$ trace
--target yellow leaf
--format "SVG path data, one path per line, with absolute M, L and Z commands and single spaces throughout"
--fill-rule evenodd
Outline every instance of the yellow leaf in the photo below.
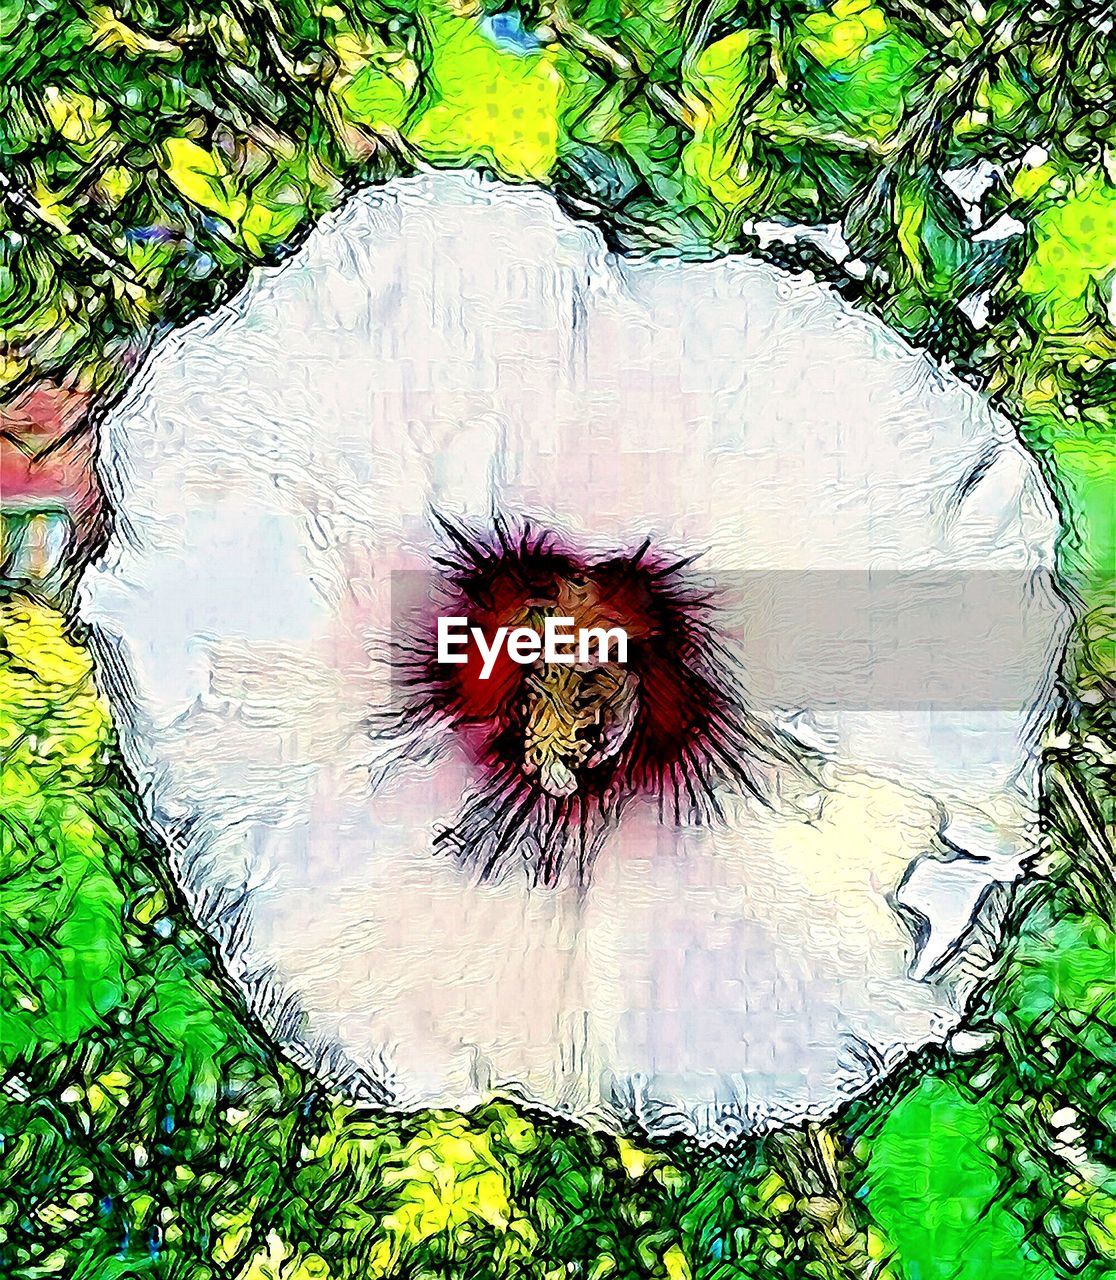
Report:
M 44 106 L 52 124 L 67 141 L 84 144 L 96 141 L 109 128 L 104 107 L 99 104 L 89 95 L 52 85 L 46 87 L 43 98 Z
M 218 157 L 185 137 L 171 137 L 164 142 L 163 148 L 167 163 L 165 172 L 179 191 L 190 202 L 219 216 L 238 227 L 247 203 L 244 197 L 236 194 L 232 187 L 227 170 Z
M 76 693 L 92 675 L 92 664 L 88 654 L 69 639 L 63 615 L 46 606 L 23 600 L 5 607 L 0 614 L 0 635 L 13 663 L 26 670 L 34 672 L 38 683 L 67 687 Z
M 453 9 L 442 3 L 428 6 L 428 20 L 433 43 L 428 106 L 407 132 L 408 140 L 436 165 L 468 165 L 483 161 L 508 178 L 546 181 L 557 162 L 560 116 L 565 85 L 554 51 L 542 48 L 521 54 L 501 49 L 486 35 L 480 22 L 474 16 L 453 16 Z
M 131 188 L 134 182 L 133 173 L 124 165 L 115 165 L 107 168 L 102 174 L 98 183 L 98 187 L 108 201 L 113 205 L 118 204 Z
M 237 1280 L 330 1280 L 330 1270 L 325 1260 L 317 1254 L 301 1254 L 283 1241 L 274 1231 L 267 1236 L 265 1248 L 256 1252 L 239 1275 Z
M 53 226 L 62 230 L 68 230 L 68 217 L 70 210 L 57 195 L 44 186 L 41 181 L 36 181 L 31 189 L 33 197 L 43 218 Z
M 622 1138 L 618 1140 L 618 1152 L 623 1167 L 628 1177 L 634 1180 L 641 1178 L 648 1169 L 658 1162 L 660 1158 L 653 1153 L 638 1147 L 629 1141 Z
M 663 1264 L 668 1280 L 691 1280 L 691 1272 L 686 1258 L 680 1246 L 675 1244 L 666 1251 L 663 1257 Z
M 122 48 L 129 53 L 171 58 L 179 58 L 182 52 L 179 46 L 169 41 L 152 38 L 122 22 L 107 7 L 97 7 L 90 11 L 88 18 L 92 28 L 94 46 L 101 48 Z

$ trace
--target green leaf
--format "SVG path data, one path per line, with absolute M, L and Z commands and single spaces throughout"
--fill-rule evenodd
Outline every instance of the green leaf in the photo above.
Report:
M 704 49 L 687 70 L 683 81 L 694 110 L 694 134 L 683 150 L 684 190 L 689 201 L 713 227 L 724 228 L 727 214 L 742 211 L 754 202 L 765 181 L 765 167 L 754 161 L 749 135 L 740 128 L 739 116 L 745 92 L 763 76 L 762 64 L 766 53 L 763 32 L 749 29 L 736 32 Z
M 1112 611 L 1116 577 L 1116 501 L 1113 496 L 1116 485 L 1116 438 L 1097 436 L 1055 441 L 1053 451 L 1059 481 L 1068 499 L 1068 509 L 1072 513 L 1062 548 L 1066 568 L 1081 590 L 1098 599 Z
M 352 119 L 373 129 L 387 125 L 397 127 L 402 124 L 408 111 L 411 95 L 407 83 L 402 79 L 387 73 L 378 66 L 366 66 L 360 70 L 344 88 L 341 94 L 346 114 Z
M 1036 216 L 1032 232 L 1034 247 L 1019 281 L 1032 317 L 1049 333 L 1076 332 L 1091 320 L 1105 317 L 1116 275 L 1116 188 L 1097 170 L 1078 180 L 1074 192 Z
M 263 257 L 270 250 L 282 244 L 309 218 L 313 196 L 304 158 L 299 157 L 292 163 L 280 163 L 250 189 L 239 228 L 241 237 L 247 249 L 256 257 Z
M 1055 1027 L 1063 1036 L 1069 1034 L 1065 1022 L 1067 1016 L 1080 1026 L 1092 1023 L 1090 1046 L 1111 1066 L 1116 1068 L 1116 932 L 1095 914 L 1043 921 L 1041 929 L 1028 925 L 1013 950 L 1002 1005 L 1005 1017 L 1038 1034 Z
M 164 141 L 165 172 L 178 191 L 190 202 L 224 219 L 237 229 L 247 206 L 245 198 L 237 193 L 232 183 L 226 166 L 216 155 L 185 137 L 173 136 Z
M 956 301 L 966 270 L 980 254 L 979 247 L 973 245 L 961 220 L 935 187 L 933 174 L 924 172 L 899 181 L 896 185 L 893 210 L 896 238 L 906 266 L 919 289 L 933 298 L 948 302 Z
M 903 113 L 907 98 L 920 80 L 918 68 L 927 50 L 897 27 L 881 9 L 867 0 L 838 0 L 828 11 L 807 16 L 798 30 L 805 98 L 821 119 L 860 135 L 884 139 L 893 132 Z
M 679 0 L 588 0 L 583 6 L 573 5 L 573 11 L 579 22 L 601 38 L 637 53 L 639 64 L 655 79 L 666 79 L 675 73 L 683 55 L 684 44 L 682 34 L 687 5 Z
M 432 38 L 433 55 L 429 73 L 429 98 L 423 112 L 408 131 L 407 138 L 430 162 L 442 165 L 488 164 L 504 177 L 542 181 L 550 175 L 557 160 L 564 83 L 556 65 L 556 55 L 546 49 L 521 53 L 500 48 L 487 35 L 478 18 L 453 16 L 435 4 L 424 15 Z
M 9 865 L 0 867 L 7 884 L 0 898 L 0 1061 L 5 1065 L 37 1044 L 69 1045 L 97 1024 L 122 999 L 124 975 L 123 896 L 100 858 L 103 831 L 74 799 L 50 799 L 29 831 L 6 806 L 0 813 L 7 837 L 2 847 Z M 34 864 L 22 867 L 16 880 L 9 858 L 24 842 L 41 851 Z
M 867 1170 L 866 1201 L 871 1214 L 898 1251 L 907 1280 L 1053 1280 L 1054 1272 L 1026 1243 L 1024 1225 L 999 1198 L 1006 1176 L 997 1158 L 1000 1140 L 994 1126 L 995 1112 L 992 1105 L 971 1096 L 950 1080 L 928 1077 L 890 1109 L 873 1146 Z

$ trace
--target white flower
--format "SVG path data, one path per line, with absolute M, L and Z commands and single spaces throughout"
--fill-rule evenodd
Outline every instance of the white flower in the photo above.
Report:
M 268 967 L 308 1014 L 308 1029 L 378 1097 L 404 1107 L 467 1106 L 496 1091 L 605 1123 L 690 1128 L 709 1136 L 829 1110 L 916 1045 L 942 1038 L 958 1020 L 955 951 L 989 885 L 1016 875 L 1033 819 L 1026 764 L 1049 699 L 1064 621 L 1047 579 L 1056 520 L 1033 461 L 978 397 L 823 288 L 747 261 L 622 261 L 541 193 L 445 174 L 400 181 L 357 197 L 280 270 L 258 273 L 234 304 L 167 340 L 105 431 L 102 462 L 119 521 L 113 552 L 85 582 L 85 615 L 118 641 L 101 646 L 130 764 L 203 914 L 220 929 L 214 885 L 246 886 L 250 936 L 229 959 L 250 988 Z M 518 667 L 495 694 L 431 663 L 433 610 L 481 610 L 486 591 L 521 621 L 569 611 L 633 626 L 645 666 Z

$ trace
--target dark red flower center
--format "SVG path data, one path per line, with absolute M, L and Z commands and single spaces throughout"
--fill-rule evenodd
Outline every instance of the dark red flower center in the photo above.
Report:
M 503 523 L 487 538 L 442 522 L 452 548 L 436 558 L 440 576 L 435 598 L 403 645 L 407 688 L 401 722 L 412 730 L 437 719 L 450 724 L 476 760 L 481 783 L 458 823 L 444 834 L 467 854 L 491 863 L 529 836 L 551 880 L 573 829 L 584 833 L 618 812 L 624 801 L 640 793 L 657 795 L 676 820 L 705 820 L 718 812 L 717 789 L 730 783 L 758 795 L 763 767 L 790 757 L 785 741 L 746 713 L 729 655 L 717 635 L 712 599 L 687 578 L 688 560 L 669 559 L 645 544 L 631 551 L 603 556 L 581 555 L 549 535 L 511 534 Z M 439 660 L 439 619 L 454 619 L 458 641 L 453 661 Z M 559 660 L 549 660 L 544 644 L 548 623 L 575 638 Z M 538 641 L 527 660 L 517 658 L 507 638 L 526 630 Z

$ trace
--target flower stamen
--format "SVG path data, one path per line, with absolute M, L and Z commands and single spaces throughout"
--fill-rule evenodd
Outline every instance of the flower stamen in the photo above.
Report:
M 543 662 L 529 672 L 524 681 L 523 712 L 525 722 L 524 773 L 537 778 L 542 789 L 554 797 L 571 795 L 579 788 L 578 770 L 597 767 L 618 754 L 629 736 L 637 714 L 638 675 L 611 662 L 574 666 Z

